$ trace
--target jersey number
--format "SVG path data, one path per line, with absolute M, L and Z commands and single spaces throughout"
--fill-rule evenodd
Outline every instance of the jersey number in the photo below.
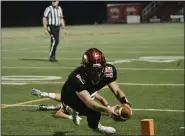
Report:
M 112 78 L 113 76 L 113 71 L 112 67 L 106 67 L 105 70 L 105 76 L 108 77 Z

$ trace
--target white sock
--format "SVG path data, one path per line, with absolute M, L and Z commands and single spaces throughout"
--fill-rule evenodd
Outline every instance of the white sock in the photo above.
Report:
M 49 93 L 49 98 L 54 99 L 55 99 L 55 93 Z
M 45 92 L 41 92 L 41 96 L 44 97 L 48 97 L 49 95 L 49 93 Z
M 55 110 L 56 108 L 56 106 L 50 105 L 52 106 L 48 106 L 47 109 L 50 110 Z
M 71 120 L 74 118 L 70 115 L 69 118 Z

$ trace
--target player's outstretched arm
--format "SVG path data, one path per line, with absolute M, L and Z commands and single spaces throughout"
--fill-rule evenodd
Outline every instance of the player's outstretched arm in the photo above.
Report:
M 105 112 L 107 109 L 108 108 L 91 99 L 91 97 L 87 90 L 84 90 L 77 93 L 77 94 L 80 99 L 87 105 L 87 107 L 93 110 L 101 112 Z
M 87 90 L 84 90 L 77 93 L 77 94 L 80 99 L 87 105 L 87 107 L 95 111 L 104 112 L 106 112 L 110 115 L 114 115 L 112 114 L 117 115 L 117 113 L 115 113 L 113 108 L 111 107 L 106 107 L 91 99 L 91 97 Z
M 124 93 L 119 87 L 116 81 L 111 82 L 109 85 L 108 85 L 111 90 L 120 102 L 120 103 L 125 104 L 129 106 L 130 106 L 130 104 L 127 98 L 126 99 L 126 95 Z
M 101 105 L 107 106 L 105 107 L 109 106 L 109 104 L 107 100 L 102 96 L 100 94 L 96 93 L 95 98 L 97 100 L 103 104 Z

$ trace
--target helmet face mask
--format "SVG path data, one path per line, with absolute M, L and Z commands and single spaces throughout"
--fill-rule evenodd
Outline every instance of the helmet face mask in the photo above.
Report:
M 98 84 L 102 78 L 104 74 L 105 66 L 106 63 L 105 58 L 102 52 L 99 50 L 95 48 L 90 48 L 92 49 L 87 50 L 84 54 L 82 58 L 82 63 L 86 69 L 87 73 L 87 74 L 89 78 L 93 85 L 94 84 Z
M 94 63 L 95 67 L 93 66 L 94 67 L 90 68 L 89 73 L 89 77 L 93 84 L 98 84 L 103 76 L 104 74 L 104 67 L 101 66 L 101 64 L 97 64 L 98 65 L 101 67 L 96 67 L 96 64 L 95 65 Z

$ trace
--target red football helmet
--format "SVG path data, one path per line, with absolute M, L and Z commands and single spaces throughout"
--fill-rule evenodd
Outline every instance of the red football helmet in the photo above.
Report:
M 98 84 L 102 77 L 103 77 L 105 68 L 106 62 L 104 55 L 101 51 L 96 48 L 91 48 L 89 49 L 83 54 L 82 59 L 82 63 L 84 66 L 86 68 L 89 79 L 91 80 L 93 84 Z

